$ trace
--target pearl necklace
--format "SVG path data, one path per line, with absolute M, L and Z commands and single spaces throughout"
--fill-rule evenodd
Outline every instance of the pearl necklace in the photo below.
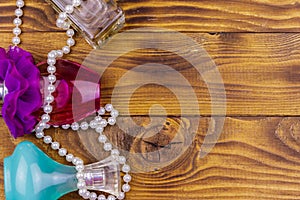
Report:
M 55 71 L 56 73 L 56 59 L 63 57 L 64 54 L 70 53 L 71 47 L 75 45 L 75 41 L 73 38 L 75 32 L 70 26 L 70 22 L 67 20 L 68 14 L 72 14 L 75 8 L 81 5 L 81 0 L 72 0 L 72 5 L 67 5 L 65 8 L 65 12 L 60 13 L 56 23 L 57 27 L 64 29 L 68 37 L 67 41 L 67 45 L 60 50 L 53 50 L 49 52 L 47 61 L 48 65 L 47 71 L 49 72 L 48 79 L 49 84 L 47 88 L 48 94 L 45 98 L 45 106 L 43 107 L 44 113 L 41 117 L 41 121 L 36 126 L 34 131 L 37 138 L 42 139 L 44 143 L 51 145 L 51 148 L 58 151 L 59 156 L 65 157 L 67 161 L 75 165 L 77 172 L 76 176 L 78 181 L 77 186 L 79 195 L 84 199 L 97 200 L 106 200 L 125 199 L 125 193 L 130 190 L 130 185 L 128 184 L 131 180 L 131 176 L 129 174 L 130 166 L 126 164 L 126 157 L 118 155 L 121 153 L 117 149 L 113 149 L 112 143 L 107 142 L 107 138 L 103 133 L 104 129 L 108 124 L 113 126 L 116 122 L 116 118 L 119 113 L 111 104 L 108 104 L 98 110 L 97 115 L 93 120 L 88 123 L 86 121 L 79 123 L 75 122 L 72 124 L 67 124 L 62 126 L 63 130 L 70 128 L 75 131 L 80 129 L 85 130 L 89 128 L 95 129 L 96 132 L 99 133 L 98 141 L 103 144 L 104 151 L 110 151 L 112 156 L 122 165 L 122 171 L 126 174 L 122 177 L 125 183 L 122 187 L 123 192 L 117 197 L 110 195 L 106 197 L 102 194 L 98 196 L 95 192 L 91 192 L 87 190 L 83 172 L 84 168 L 83 160 L 67 152 L 66 148 L 62 148 L 58 142 L 52 140 L 52 137 L 48 135 L 44 135 L 44 130 L 50 128 L 50 124 L 46 124 L 50 121 L 50 114 L 54 108 L 50 105 L 54 100 L 54 96 L 51 95 L 56 89 L 54 84 L 56 80 Z M 16 3 L 17 8 L 15 11 L 16 18 L 12 21 L 16 27 L 13 30 L 14 36 L 11 42 L 16 46 L 21 43 L 20 35 L 21 31 L 20 27 L 22 23 L 21 18 L 23 14 L 23 8 L 25 4 L 23 0 L 17 0 Z M 109 112 L 111 116 L 107 120 L 100 117 L 106 113 L 104 112 Z

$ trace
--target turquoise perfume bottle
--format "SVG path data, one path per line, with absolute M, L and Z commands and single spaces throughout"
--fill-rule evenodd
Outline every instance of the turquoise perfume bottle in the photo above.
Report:
M 39 200 L 43 199 L 52 200 L 56 200 L 68 193 L 77 190 L 77 184 L 76 171 L 75 167 L 61 164 L 55 161 L 49 157 L 41 150 L 32 143 L 27 141 L 24 141 L 17 146 L 14 152 L 11 156 L 4 159 L 4 179 L 6 200 L 14 200 L 18 199 L 27 200 Z M 84 178 L 87 184 L 87 189 L 100 191 L 116 195 L 120 194 L 120 178 L 119 165 L 111 156 L 105 159 L 89 165 L 85 165 Z

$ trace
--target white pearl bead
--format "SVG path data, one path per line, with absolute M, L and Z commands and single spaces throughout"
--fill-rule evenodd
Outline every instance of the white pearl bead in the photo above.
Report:
M 82 122 L 80 126 L 81 129 L 83 130 L 87 130 L 89 128 L 89 124 L 86 122 Z
M 54 83 L 56 80 L 56 76 L 51 74 L 51 75 L 48 76 L 48 80 L 50 83 Z
M 79 179 L 83 179 L 84 177 L 84 173 L 80 172 L 79 171 L 76 175 L 76 178 Z
M 76 167 L 75 167 L 78 172 L 79 170 L 79 172 L 83 170 L 84 169 L 84 165 L 76 165 Z
M 15 18 L 13 21 L 13 22 L 16 26 L 20 26 L 22 24 L 22 20 L 19 18 Z
M 38 133 L 43 132 L 44 128 L 43 126 L 37 126 L 35 129 L 36 132 Z
M 72 1 L 73 5 L 73 6 L 77 7 L 80 6 L 81 2 L 81 0 L 74 0 Z
M 53 141 L 52 140 L 51 136 L 45 136 L 43 140 L 45 142 L 43 143 L 49 144 Z
M 100 115 L 104 115 L 105 113 L 105 109 L 102 107 L 101 106 L 99 110 L 98 111 L 99 116 Z
M 107 197 L 107 200 L 115 200 L 116 198 L 114 196 L 110 195 Z
M 56 56 L 56 54 L 52 51 L 48 53 L 48 58 L 55 58 Z
M 43 127 L 44 128 L 46 124 L 45 122 L 39 122 L 38 126 L 41 127 Z
M 118 118 L 119 112 L 117 110 L 113 109 L 110 113 L 112 117 L 116 118 L 117 116 Z
M 57 57 L 57 52 L 58 51 L 54 50 L 49 51 L 54 54 L 55 57 Z
M 21 41 L 19 37 L 15 36 L 17 37 L 13 37 L 12 42 L 12 43 L 16 45 L 19 44 L 20 44 Z
M 122 168 L 122 170 L 124 173 L 128 173 L 130 170 L 130 166 L 126 164 L 124 164 Z
M 51 105 L 46 105 L 44 108 L 44 112 L 47 113 L 51 113 L 53 108 L 52 107 Z
M 85 189 L 80 189 L 78 192 L 79 195 L 82 196 L 84 196 L 82 195 L 88 191 Z
M 17 17 L 21 17 L 23 14 L 23 13 L 22 9 L 19 8 L 15 10 L 15 14 Z
M 65 21 L 63 19 L 59 18 L 56 20 L 56 26 L 60 28 L 62 28 L 63 25 Z
M 75 164 L 76 165 L 83 165 L 83 161 L 79 158 L 77 158 L 77 160 Z
M 111 155 L 119 155 L 120 153 L 118 149 L 114 149 L 111 151 Z
M 112 148 L 112 144 L 108 143 L 105 143 L 103 148 L 104 148 L 105 151 L 110 151 Z
M 121 192 L 117 198 L 120 200 L 123 200 L 125 197 L 125 193 L 123 192 Z
M 59 13 L 59 18 L 62 20 L 66 20 L 67 18 L 67 13 L 63 12 Z
M 83 181 L 77 183 L 77 188 L 80 189 L 84 189 L 86 186 L 85 182 Z
M 24 5 L 24 1 L 22 0 L 17 0 L 16 2 L 16 6 L 20 8 L 22 8 Z
M 109 119 L 108 117 L 108 124 L 113 125 L 116 123 L 116 119 L 114 117 L 110 117 Z
M 67 41 L 67 45 L 70 46 L 74 46 L 75 44 L 75 40 L 72 38 L 68 38 Z
M 85 199 L 88 199 L 90 194 L 89 190 L 88 192 L 87 190 L 83 195 L 82 197 Z
M 97 194 L 95 192 L 91 192 L 93 193 L 90 193 L 89 199 L 92 200 L 96 200 L 97 198 Z
M 74 165 L 78 165 L 83 164 L 83 162 L 80 158 L 76 157 L 74 157 L 72 161 L 72 162 Z
M 105 127 L 107 126 L 107 121 L 104 119 L 103 119 L 99 122 L 100 126 Z
M 36 129 L 43 130 L 45 127 L 46 123 L 42 121 L 38 123 L 36 127 Z
M 51 73 L 52 74 L 56 72 L 56 67 L 52 65 L 48 66 L 47 69 L 48 73 Z
M 101 135 L 98 137 L 98 141 L 101 143 L 105 143 L 107 139 L 108 138 L 104 135 Z
M 51 95 L 47 95 L 45 101 L 48 103 L 52 103 L 54 101 L 54 97 Z
M 94 129 L 95 128 L 97 127 L 97 122 L 94 120 L 93 119 L 90 123 L 90 127 Z
M 50 121 L 50 116 L 47 114 L 43 114 L 41 118 L 43 122 L 47 123 L 48 122 Z
M 21 33 L 21 29 L 17 27 L 16 26 L 13 30 L 13 34 L 18 35 L 22 34 Z
M 66 155 L 66 159 L 68 162 L 72 162 L 74 157 L 73 154 L 68 154 Z
M 93 119 L 95 119 L 95 121 L 99 122 L 103 119 L 102 118 L 101 116 L 97 116 Z
M 74 7 L 71 5 L 67 5 L 65 8 L 66 13 L 70 14 L 71 13 L 74 11 Z
M 70 53 L 70 47 L 68 46 L 64 46 L 62 49 L 63 53 L 66 54 Z
M 63 56 L 63 52 L 64 51 L 60 50 L 55 51 L 57 52 L 57 57 L 61 58 Z
M 70 22 L 69 21 L 65 21 L 62 26 L 61 29 L 62 27 L 65 31 L 66 30 L 70 28 Z
M 57 142 L 52 142 L 51 147 L 54 151 L 55 150 L 59 149 L 60 144 Z
M 123 156 L 119 156 L 119 159 L 118 160 L 120 164 L 125 164 L 126 162 L 126 158 Z
M 72 130 L 74 130 L 75 131 L 79 129 L 79 124 L 76 122 L 74 122 L 74 124 L 73 122 L 71 126 Z
M 131 176 L 128 174 L 126 174 L 126 176 L 125 174 L 123 178 L 124 182 L 128 182 L 127 183 L 131 181 Z
M 105 106 L 105 110 L 108 112 L 112 111 L 113 109 L 113 108 L 112 104 L 106 104 Z
M 62 24 L 58 21 L 56 21 L 56 25 L 58 28 L 62 28 L 63 24 Z
M 37 134 L 36 132 L 36 137 L 39 139 L 44 137 L 44 133 L 42 132 L 38 132 Z
M 64 156 L 67 154 L 67 150 L 64 148 L 60 148 L 58 152 L 59 155 L 63 157 Z
M 56 59 L 54 58 L 49 58 L 48 57 L 47 62 L 49 65 L 54 65 L 56 63 Z
M 78 159 L 77 157 L 73 157 L 72 161 L 72 165 L 73 163 L 75 165 Z
M 53 92 L 55 91 L 55 86 L 53 85 L 48 85 L 47 90 L 48 88 L 48 91 L 52 93 Z
M 97 134 L 98 133 L 102 133 L 104 129 L 102 128 L 104 127 L 98 126 L 96 129 Z
M 72 29 L 68 29 L 66 33 L 68 37 L 72 37 L 74 34 L 74 30 Z
M 98 198 L 98 200 L 106 200 L 106 197 L 103 195 L 99 195 Z
M 61 128 L 66 129 L 70 128 L 70 125 L 68 124 L 64 125 L 61 126 L 63 127 Z
M 128 184 L 124 184 L 122 187 L 123 191 L 126 192 L 130 191 L 130 185 Z

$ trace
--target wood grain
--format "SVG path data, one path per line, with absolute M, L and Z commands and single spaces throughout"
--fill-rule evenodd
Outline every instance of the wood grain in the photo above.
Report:
M 300 35 L 296 33 L 268 34 L 225 33 L 212 35 L 208 34 L 190 33 L 188 36 L 203 46 L 216 64 L 221 74 L 226 91 L 227 116 L 287 115 L 292 116 L 298 116 L 300 112 L 299 100 L 300 94 L 300 67 L 299 63 L 300 55 Z M 178 115 L 183 104 L 195 105 L 184 110 L 182 114 L 195 114 L 193 108 L 198 105 L 203 116 L 211 115 L 211 98 L 206 84 L 200 74 L 188 61 L 173 53 L 154 49 L 129 52 L 123 55 L 116 49 L 112 52 L 108 51 L 97 59 L 96 66 L 89 65 L 98 72 L 104 69 L 100 61 L 116 54 L 121 54 L 109 68 L 107 68 L 102 78 L 102 103 L 110 103 L 113 91 L 120 91 L 114 99 L 123 114 L 129 105 L 130 115 L 147 115 L 152 104 L 161 104 L 165 108 L 168 115 Z M 149 63 L 159 63 L 171 67 L 187 79 L 188 85 L 178 81 L 175 84 L 176 88 L 182 88 L 181 94 L 192 88 L 198 99 L 198 104 L 191 98 L 186 98 L 179 101 L 174 93 L 165 86 L 159 86 L 155 84 L 145 84 L 133 93 L 129 91 L 149 72 L 145 71 L 135 72 L 134 67 Z M 33 53 L 37 61 L 43 61 L 49 50 L 60 47 L 65 40 L 64 33 L 35 33 L 34 38 L 31 33 L 26 33 L 22 36 L 23 42 L 22 47 Z M 77 44 L 72 52 L 67 58 L 82 63 L 91 50 L 82 37 L 78 37 Z M 8 46 L 12 35 L 4 32 L 1 46 Z M 137 75 L 128 82 L 118 82 L 128 72 Z M 153 109 L 153 114 L 160 115 L 161 110 Z M 53 38 L 53 42 L 49 43 L 47 37 Z M 191 48 L 183 45 L 183 49 Z M 129 104 L 125 101 L 130 98 Z
M 260 0 L 251 1 L 245 0 L 227 0 L 229 1 L 217 0 L 212 1 L 210 0 L 179 0 L 175 1 L 167 0 L 162 1 L 156 0 L 123 0 L 118 3 L 125 10 L 127 24 L 125 28 L 129 29 L 139 27 L 151 27 L 155 26 L 173 29 L 178 31 L 191 32 L 277 32 L 300 32 L 300 3 L 296 0 L 288 0 L 284 1 L 276 0 L 272 1 Z M 24 26 L 24 31 L 49 31 L 58 30 L 54 25 L 56 15 L 52 9 L 44 2 L 39 0 L 29 0 L 25 9 Z M 15 8 L 14 1 L 6 0 L 2 0 L 0 6 L 0 15 L 1 21 L 0 30 L 10 32 L 13 26 L 11 23 L 13 19 L 12 15 Z
M 289 146 L 279 137 L 275 133 L 282 121 L 288 119 L 279 117 L 257 118 L 227 118 L 221 135 L 213 150 L 204 158 L 200 159 L 199 154 L 199 150 L 207 133 L 210 118 L 200 118 L 188 117 L 178 118 L 170 117 L 166 119 L 169 125 L 164 124 L 161 134 L 167 126 L 171 127 L 175 125 L 177 120 L 184 120 L 197 123 L 191 123 L 191 126 L 198 126 L 198 131 L 194 136 L 192 144 L 177 158 L 174 157 L 172 162 L 167 166 L 159 168 L 152 172 L 145 172 L 133 173 L 132 192 L 129 193 L 127 199 L 141 199 L 145 200 L 150 199 L 227 199 L 299 199 L 300 192 L 299 187 L 300 182 L 299 169 L 300 160 L 299 156 L 299 152 Z M 87 163 L 96 160 L 88 150 L 93 148 L 82 145 L 77 134 L 71 131 L 60 131 L 50 132 L 54 138 L 58 139 L 63 146 L 68 146 L 71 152 L 82 157 Z M 26 139 L 32 141 L 49 154 L 54 159 L 66 164 L 66 162 L 41 142 L 28 135 L 24 138 L 16 140 L 11 140 L 8 132 L 2 120 L 1 121 L 1 131 L 4 140 L 1 140 L 2 158 L 12 153 L 14 146 L 22 140 Z M 129 150 L 124 144 L 131 141 L 132 136 L 125 133 L 128 130 L 121 130 L 117 126 L 113 126 L 105 132 L 118 146 L 124 150 Z M 149 122 L 149 117 L 133 117 L 133 120 L 143 127 Z M 68 199 L 77 198 L 76 194 L 72 193 L 61 199 Z M 155 160 L 146 158 L 143 162 L 155 164 Z M 129 117 L 121 117 L 119 122 L 126 122 Z M 299 119 L 295 121 L 288 120 L 292 124 L 299 123 Z M 3 188 L 1 188 L 0 196 L 3 198 Z M 132 142 L 130 148 L 136 148 Z M 132 160 L 132 166 L 138 166 Z M 89 139 L 93 139 L 94 136 L 89 135 Z M 134 127 L 128 127 L 128 129 L 134 130 Z M 94 146 L 99 144 L 93 141 Z M 157 144 L 162 141 L 156 141 Z
M 211 113 L 211 98 L 203 78 L 188 61 L 172 52 L 159 48 L 133 50 L 127 53 L 122 53 L 103 74 L 101 82 L 101 105 L 111 102 L 112 97 L 121 114 L 118 120 L 118 126 L 105 128 L 105 133 L 114 145 L 118 146 L 130 160 L 133 170 L 132 191 L 128 193 L 126 200 L 148 200 L 152 199 L 169 200 L 197 200 L 201 199 L 230 200 L 300 200 L 300 121 L 299 117 L 300 109 L 300 80 L 299 76 L 300 66 L 300 5 L 298 0 L 227 0 L 175 0 L 121 0 L 117 2 L 125 9 L 127 22 L 124 31 L 140 27 L 162 27 L 182 32 L 203 46 L 216 64 L 223 79 L 226 93 L 226 114 L 225 123 L 220 136 L 211 152 L 203 158 L 199 157 L 207 151 L 204 144 L 207 135 L 221 125 L 209 117 L 223 111 L 218 104 L 214 104 L 219 109 L 217 113 Z M 31 52 L 37 62 L 44 60 L 49 50 L 61 48 L 65 43 L 66 38 L 65 33 L 55 27 L 56 14 L 50 6 L 41 0 L 26 0 L 23 21 L 22 47 Z M 48 133 L 70 152 L 82 158 L 85 163 L 91 163 L 105 156 L 100 145 L 96 141 L 98 136 L 92 131 L 76 133 L 70 130 L 50 129 Z M 174 79 L 171 86 L 182 91 L 185 97 L 181 103 L 170 88 L 156 84 L 146 83 L 133 92 L 129 92 L 148 71 L 135 71 L 135 67 L 149 63 L 164 64 L 180 74 L 189 82 L 188 86 Z M 0 159 L 11 155 L 16 145 L 23 140 L 30 140 L 56 161 L 65 164 L 69 164 L 47 145 L 30 135 L 15 140 L 11 137 L 3 119 L 0 119 Z M 12 15 L 15 9 L 15 2 L 11 0 L 0 0 L 0 47 L 7 47 L 11 44 Z M 70 54 L 64 58 L 82 63 L 92 48 L 77 34 L 77 43 Z M 99 56 L 99 64 L 89 66 L 98 71 L 105 69 L 101 61 L 120 53 L 120 48 L 115 48 L 113 52 L 108 52 Z M 4 199 L 3 170 L 0 169 L 0 199 Z M 127 82 L 118 82 L 127 73 L 134 73 L 136 77 Z M 71 193 L 61 198 L 63 200 L 80 199 L 76 193 Z M 192 50 L 195 46 L 188 46 L 180 40 L 174 42 L 184 49 Z M 195 92 L 197 101 L 192 100 L 191 95 L 185 91 L 192 88 Z M 157 45 L 168 46 L 167 40 L 161 39 Z M 199 105 L 201 117 L 195 113 L 195 105 Z M 128 45 L 136 42 L 136 38 L 127 38 Z M 181 112 L 182 105 L 192 105 Z M 113 96 L 113 91 L 118 89 L 118 96 Z M 216 80 L 210 82 L 217 88 Z M 161 38 L 158 32 L 153 38 Z M 128 106 L 130 113 L 125 113 Z M 164 72 L 171 73 L 170 68 Z M 153 75 L 159 76 L 160 71 Z M 158 109 L 164 107 L 165 111 Z M 151 107 L 156 104 L 161 106 Z M 0 166 L 3 169 L 2 160 Z

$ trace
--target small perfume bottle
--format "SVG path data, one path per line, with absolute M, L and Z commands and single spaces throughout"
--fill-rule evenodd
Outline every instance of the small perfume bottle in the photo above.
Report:
M 125 18 L 123 10 L 120 8 L 114 0 L 82 0 L 81 5 L 75 8 L 73 13 L 68 15 L 70 21 L 73 28 L 81 33 L 86 38 L 87 42 L 95 48 L 100 48 L 105 42 L 108 38 L 120 30 L 123 26 L 125 22 Z M 64 12 L 66 5 L 72 4 L 72 0 L 45 0 L 58 12 Z

